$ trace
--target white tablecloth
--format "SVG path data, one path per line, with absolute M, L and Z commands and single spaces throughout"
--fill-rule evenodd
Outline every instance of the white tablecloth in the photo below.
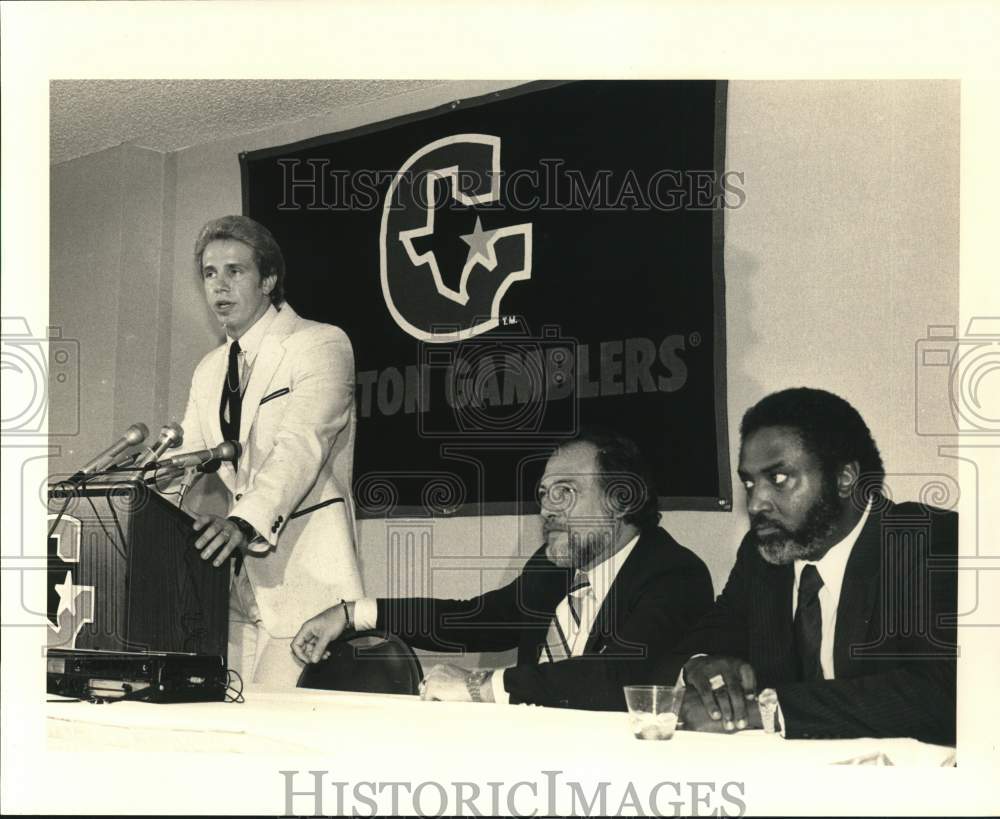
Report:
M 661 770 L 673 760 L 689 764 L 754 766 L 779 764 L 783 767 L 837 764 L 860 764 L 937 767 L 954 764 L 954 749 L 906 739 L 788 740 L 759 731 L 746 731 L 730 736 L 680 731 L 669 741 L 639 741 L 630 734 L 627 714 L 484 704 L 424 702 L 415 697 L 306 690 L 282 692 L 248 688 L 243 703 L 154 704 L 135 702 L 96 704 L 74 701 L 53 701 L 46 706 L 49 750 L 110 750 L 261 753 L 326 753 L 349 748 L 356 763 L 369 757 L 374 766 L 385 762 L 385 749 L 409 754 L 423 762 L 459 767 L 474 753 L 480 765 L 496 755 L 498 763 L 516 747 L 518 767 L 538 771 L 553 767 L 554 760 L 562 769 L 593 766 L 595 748 L 612 760 L 626 760 L 637 769 Z

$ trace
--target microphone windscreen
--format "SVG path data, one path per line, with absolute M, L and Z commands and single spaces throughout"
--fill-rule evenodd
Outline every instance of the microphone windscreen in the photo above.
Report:
M 135 423 L 127 429 L 124 436 L 129 446 L 133 446 L 143 442 L 148 435 L 148 427 L 142 423 Z

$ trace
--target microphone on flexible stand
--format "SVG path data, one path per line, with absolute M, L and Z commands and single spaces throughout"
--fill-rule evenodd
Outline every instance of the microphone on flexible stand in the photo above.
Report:
M 159 438 L 154 446 L 149 446 L 128 465 L 132 468 L 143 468 L 146 464 L 156 462 L 167 449 L 179 447 L 183 442 L 183 429 L 178 423 L 173 422 L 162 427 Z
M 226 441 L 213 448 L 186 453 L 160 461 L 154 461 L 144 465 L 143 470 L 174 468 L 180 467 L 185 469 L 192 466 L 205 468 L 213 460 L 235 462 L 242 453 L 242 446 L 236 441 Z
M 222 462 L 220 459 L 212 459 L 202 464 L 188 466 L 184 471 L 184 476 L 179 487 L 178 498 L 178 508 L 181 508 L 186 494 L 201 477 L 206 474 L 217 472 Z
M 148 435 L 148 429 L 143 423 L 137 423 L 128 427 L 123 436 L 88 462 L 82 468 L 69 478 L 70 483 L 80 483 L 90 476 L 107 470 L 118 456 L 128 448 L 142 443 Z
M 110 468 L 113 470 L 123 470 L 134 469 L 136 460 L 139 458 L 142 452 L 141 450 L 137 450 L 118 461 Z

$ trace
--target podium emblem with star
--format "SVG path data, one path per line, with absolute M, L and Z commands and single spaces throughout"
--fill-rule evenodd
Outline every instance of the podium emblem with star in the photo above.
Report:
M 74 648 L 80 631 L 85 624 L 94 622 L 95 587 L 80 584 L 81 521 L 65 514 L 52 526 L 57 517 L 52 514 L 49 518 L 50 533 L 47 546 L 47 593 L 48 647 Z

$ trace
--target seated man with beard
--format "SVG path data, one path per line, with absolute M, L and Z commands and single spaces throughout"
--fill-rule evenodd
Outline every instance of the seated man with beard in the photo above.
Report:
M 610 430 L 586 429 L 574 440 L 563 443 L 548 460 L 537 492 L 545 541 L 510 584 L 467 600 L 432 598 L 371 598 L 340 602 L 305 622 L 292 642 L 292 650 L 303 663 L 321 662 L 330 641 L 370 628 L 396 635 L 412 646 L 432 651 L 469 652 L 517 650 L 517 663 L 510 668 L 469 670 L 448 663 L 433 667 L 419 686 L 425 700 L 519 703 L 598 710 L 626 709 L 622 687 L 651 674 L 654 662 L 712 606 L 712 581 L 705 564 L 658 525 L 657 496 L 648 467 L 636 443 Z
M 675 648 L 671 660 L 660 667 L 658 679 L 673 679 L 682 668 L 688 688 L 680 717 L 687 729 L 727 732 L 749 727 L 781 732 L 787 738 L 909 737 L 953 745 L 955 734 L 956 688 L 955 645 L 957 514 L 914 503 L 894 504 L 880 493 L 885 473 L 877 446 L 859 413 L 843 399 L 822 390 L 799 388 L 768 395 L 742 418 L 739 475 L 745 488 L 751 528 L 743 540 L 725 588 L 712 609 Z

